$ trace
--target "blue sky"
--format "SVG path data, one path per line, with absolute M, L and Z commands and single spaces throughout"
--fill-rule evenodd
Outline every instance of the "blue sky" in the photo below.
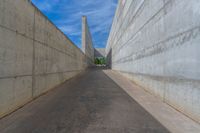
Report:
M 114 16 L 117 3 L 118 0 L 32 0 L 33 3 L 63 32 L 80 48 L 81 48 L 81 19 L 83 15 L 86 15 L 88 19 L 88 22 L 93 39 L 94 46 L 97 48 L 102 48 L 106 46 L 106 44 L 112 23 L 112 20 Z

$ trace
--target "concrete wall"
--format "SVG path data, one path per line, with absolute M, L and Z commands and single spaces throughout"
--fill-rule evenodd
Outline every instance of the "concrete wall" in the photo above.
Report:
M 106 56 L 105 49 L 106 48 L 95 48 L 94 51 L 94 56 L 97 57 L 105 57 Z
M 89 28 L 87 20 L 87 18 L 88 17 L 84 16 L 82 18 L 82 49 L 86 56 L 86 57 L 90 59 L 89 62 L 90 64 L 94 64 L 94 50 L 92 38 Z
M 113 69 L 118 71 L 145 88 L 149 92 L 161 98 L 165 102 L 175 108 L 197 121 L 200 122 L 200 51 L 200 7 L 200 0 L 119 0 L 119 2 L 106 48 L 106 52 L 112 68 Z
M 29 101 L 63 82 L 68 79 L 76 75 L 82 71 L 88 66 L 87 59 L 81 50 L 74 45 L 64 34 L 60 31 L 35 7 L 27 0 L 0 0 L 0 117 L 12 111 L 21 106 Z

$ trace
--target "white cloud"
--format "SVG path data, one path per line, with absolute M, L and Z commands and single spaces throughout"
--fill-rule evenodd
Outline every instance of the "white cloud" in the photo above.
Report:
M 81 34 L 81 17 L 84 15 L 88 17 L 88 23 L 93 37 L 94 43 L 98 43 L 97 45 L 99 44 L 101 39 L 103 40 L 101 42 L 105 45 L 107 37 L 104 36 L 108 34 L 111 25 L 115 10 L 116 6 L 118 0 L 40 0 L 33 0 L 39 8 L 41 10 L 45 12 L 48 12 L 48 14 L 52 14 L 54 16 L 48 16 L 49 18 L 53 18 L 53 20 L 52 20 L 58 27 L 60 29 L 66 34 L 70 37 L 75 38 L 76 36 L 77 40 L 71 40 L 78 43 L 80 43 L 76 45 L 80 45 L 81 41 L 80 42 Z

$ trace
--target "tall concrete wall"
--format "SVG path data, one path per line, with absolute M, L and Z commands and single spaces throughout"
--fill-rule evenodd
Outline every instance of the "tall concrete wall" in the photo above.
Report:
M 113 69 L 118 71 L 145 88 L 146 90 L 159 97 L 165 102 L 180 111 L 197 121 L 200 122 L 200 51 L 200 7 L 200 0 L 119 0 L 119 2 L 106 48 L 106 52 L 112 68 Z
M 59 30 L 35 7 L 27 0 L 0 0 L 0 117 L 12 111 L 45 92 L 68 79 L 76 75 L 82 71 L 88 66 L 87 59 L 82 51 L 78 48 Z
M 94 57 L 105 57 L 106 56 L 105 52 L 105 48 L 95 48 L 94 51 Z
M 86 56 L 86 57 L 90 59 L 89 62 L 90 64 L 94 64 L 94 50 L 92 38 L 89 28 L 87 20 L 87 18 L 88 17 L 84 16 L 82 18 L 82 49 Z

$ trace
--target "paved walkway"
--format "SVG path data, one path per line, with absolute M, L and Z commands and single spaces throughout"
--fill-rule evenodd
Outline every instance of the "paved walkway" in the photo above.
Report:
M 122 89 L 114 82 L 101 70 L 96 69 L 84 73 L 68 81 L 62 85 L 43 96 L 30 103 L 17 111 L 6 117 L 0 120 L 0 133 L 168 133 L 168 131 L 156 120 L 147 112 Z

